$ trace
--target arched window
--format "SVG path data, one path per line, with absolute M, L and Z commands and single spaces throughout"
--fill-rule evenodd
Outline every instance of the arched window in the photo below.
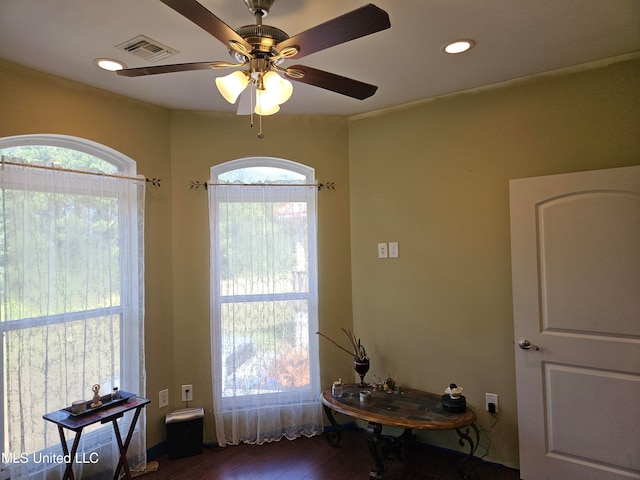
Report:
M 79 138 L 57 135 L 29 135 L 0 138 L 0 330 L 2 337 L 0 360 L 3 381 L 0 392 L 3 410 L 2 457 L 13 478 L 61 478 L 64 465 L 55 460 L 62 454 L 59 433 L 55 425 L 42 419 L 44 414 L 70 406 L 74 400 L 91 400 L 93 384 L 100 384 L 100 395 L 108 395 L 114 386 L 124 391 L 144 395 L 144 327 L 143 240 L 144 179 L 134 179 L 136 166 L 133 160 L 107 147 Z M 76 478 L 89 477 L 92 470 L 116 470 L 118 455 L 112 427 L 98 424 L 83 431 L 78 455 L 94 453 L 95 465 L 79 463 L 75 468 Z M 130 441 L 129 456 L 138 467 L 146 462 L 145 428 L 143 415 Z M 126 432 L 132 417 L 125 416 L 121 429 Z
M 317 291 L 316 189 L 313 168 L 283 159 L 256 157 L 237 160 L 212 167 L 209 194 L 211 237 L 211 319 L 214 409 L 217 439 L 220 444 L 257 443 L 319 433 L 323 430 L 319 399 L 319 384 Z

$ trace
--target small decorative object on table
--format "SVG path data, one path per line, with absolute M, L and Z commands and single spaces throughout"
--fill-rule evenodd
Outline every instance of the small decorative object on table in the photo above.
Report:
M 94 393 L 93 400 L 91 404 L 91 408 L 95 408 L 101 406 L 102 404 L 101 398 L 99 394 L 100 389 L 100 385 L 99 384 L 95 384 L 94 386 L 93 384 L 92 390 Z
M 341 378 L 337 381 L 333 382 L 332 389 L 332 396 L 338 398 L 342 397 L 343 391 L 343 386 Z
M 349 330 L 341 328 L 349 340 L 352 348 L 352 351 L 347 350 L 325 335 L 320 332 L 315 332 L 325 338 L 335 345 L 340 349 L 350 355 L 354 355 L 354 367 L 360 378 L 360 386 L 363 387 L 368 386 L 364 381 L 364 377 L 369 370 L 370 366 L 369 358 L 364 347 L 361 343 L 360 339 L 356 338 L 354 334 Z
M 453 382 L 446 390 L 445 388 L 445 393 L 442 397 L 442 405 L 444 410 L 448 412 L 455 413 L 464 413 L 466 410 L 466 401 L 465 397 L 461 395 L 463 388 L 458 386 Z
M 383 385 L 383 390 L 387 392 L 388 393 L 394 393 L 396 390 L 396 384 L 394 380 L 389 376 L 384 382 Z
M 85 412 L 86 412 L 86 403 L 88 403 L 84 400 L 77 400 L 72 403 L 71 410 L 73 414 L 81 414 Z

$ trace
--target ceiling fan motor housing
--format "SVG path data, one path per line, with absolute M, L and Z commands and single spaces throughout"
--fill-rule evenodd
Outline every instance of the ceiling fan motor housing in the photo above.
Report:
M 246 25 L 235 30 L 238 34 L 248 42 L 253 48 L 251 53 L 257 56 L 274 55 L 277 53 L 276 48 L 277 44 L 289 38 L 285 32 L 275 27 L 267 25 Z M 244 56 L 240 53 L 230 49 L 231 56 L 237 60 L 241 61 L 245 61 Z

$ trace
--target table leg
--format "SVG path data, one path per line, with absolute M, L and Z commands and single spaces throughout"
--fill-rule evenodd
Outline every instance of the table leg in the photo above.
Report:
M 371 454 L 376 464 L 376 470 L 371 470 L 369 475 L 370 479 L 381 479 L 383 474 L 384 467 L 383 461 L 379 453 L 379 449 L 381 438 L 382 425 L 374 422 L 369 422 L 366 434 L 367 436 L 367 443 Z
M 73 469 L 73 462 L 75 458 L 79 444 L 80 439 L 82 431 L 82 429 L 76 432 L 74 440 L 72 447 L 71 452 L 69 452 L 64 432 L 64 428 L 60 425 L 58 425 L 58 430 L 61 441 L 61 444 L 64 456 L 70 460 L 66 464 L 65 471 L 63 475 L 63 480 L 75 480 Z
M 459 428 L 455 430 L 459 437 L 459 446 L 464 447 L 466 441 L 469 445 L 470 451 L 467 459 L 471 457 L 475 452 L 478 446 L 479 442 L 479 437 L 480 433 L 475 423 L 469 425 L 473 430 L 475 434 L 475 444 L 469 433 L 469 426 L 464 431 Z
M 326 439 L 332 446 L 336 446 L 341 440 L 342 436 L 342 427 L 334 418 L 332 409 L 323 404 L 324 411 L 330 423 L 333 428 L 333 431 L 327 433 Z
M 392 444 L 397 455 L 400 460 L 407 460 L 407 450 L 415 445 L 416 439 L 412 432 L 412 429 L 406 427 L 402 434 L 398 437 L 392 440 Z
M 117 422 L 117 418 L 112 420 L 120 456 L 116 470 L 113 477 L 113 480 L 117 480 L 121 469 L 124 469 L 125 477 L 129 480 L 131 480 L 131 476 L 130 469 L 126 455 L 130 442 L 132 438 L 139 415 L 144 405 L 140 405 L 136 409 L 124 443 L 122 441 L 120 431 Z

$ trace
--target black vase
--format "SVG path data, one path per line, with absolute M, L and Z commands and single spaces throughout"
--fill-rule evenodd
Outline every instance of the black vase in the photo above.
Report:
M 368 357 L 363 360 L 356 357 L 354 360 L 354 365 L 355 371 L 359 374 L 360 378 L 360 387 L 365 387 L 368 385 L 364 382 L 364 378 L 370 367 L 370 362 Z

